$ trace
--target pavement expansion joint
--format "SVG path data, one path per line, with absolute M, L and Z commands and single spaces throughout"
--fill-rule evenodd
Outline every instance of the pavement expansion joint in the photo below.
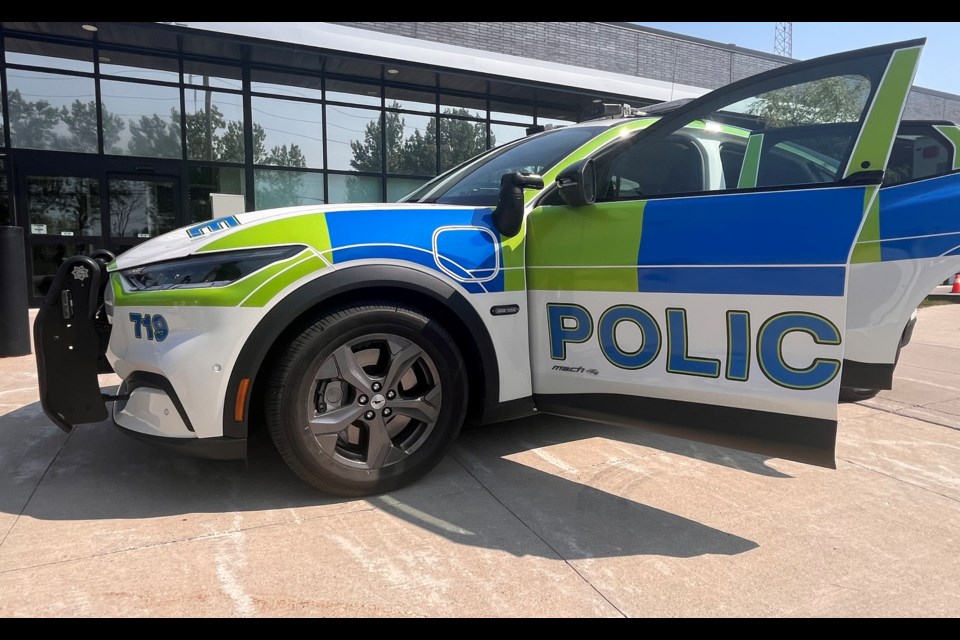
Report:
M 844 458 L 837 457 L 837 459 L 850 464 L 866 471 L 872 472 L 930 493 L 947 499 L 953 502 L 960 503 L 960 499 L 934 490 L 927 487 L 896 476 L 885 472 L 867 465 Z
M 606 595 L 592 583 L 565 557 L 496 495 L 493 491 L 480 481 L 464 463 L 455 455 L 453 455 L 454 460 L 463 468 L 465 472 L 469 475 L 504 509 L 557 556 L 565 564 L 588 586 L 602 599 L 614 609 L 620 616 L 625 618 L 629 617 L 623 610 L 612 602 L 610 598 Z

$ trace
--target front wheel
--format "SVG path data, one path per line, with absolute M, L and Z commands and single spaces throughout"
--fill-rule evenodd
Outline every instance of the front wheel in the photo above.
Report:
M 466 413 L 467 379 L 462 357 L 454 340 L 438 322 L 412 307 L 374 303 L 343 307 L 324 316 L 303 331 L 290 343 L 271 373 L 265 406 L 270 435 L 285 461 L 304 481 L 325 492 L 342 495 L 366 495 L 388 491 L 409 483 L 437 465 L 459 432 Z

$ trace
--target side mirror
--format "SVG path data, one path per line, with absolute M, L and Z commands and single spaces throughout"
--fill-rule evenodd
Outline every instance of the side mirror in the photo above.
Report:
M 501 234 L 508 237 L 512 237 L 518 234 L 522 226 L 524 210 L 524 200 L 523 193 L 524 189 L 542 189 L 544 185 L 542 177 L 536 174 L 506 173 L 501 178 L 498 204 L 493 213 L 493 223 Z
M 571 165 L 558 174 L 556 180 L 560 196 L 566 204 L 572 207 L 580 207 L 594 203 L 596 196 L 596 182 L 594 165 L 592 159 L 585 159 Z

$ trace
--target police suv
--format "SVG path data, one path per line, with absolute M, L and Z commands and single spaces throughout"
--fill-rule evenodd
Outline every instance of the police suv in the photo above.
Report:
M 466 419 L 486 424 L 541 412 L 640 426 L 783 458 L 833 466 L 839 389 L 889 389 L 901 344 L 908 339 L 912 313 L 929 290 L 960 268 L 960 134 L 951 123 L 900 123 L 922 46 L 921 39 L 794 63 L 738 82 L 686 103 L 549 130 L 489 151 L 425 184 L 401 203 L 296 207 L 240 214 L 173 231 L 121 254 L 70 257 L 57 273 L 34 324 L 42 404 L 48 416 L 63 429 L 108 418 L 129 434 L 201 456 L 243 458 L 250 423 L 264 420 L 284 460 L 307 482 L 327 492 L 359 496 L 394 489 L 428 472 L 446 452 Z M 96 373 L 112 369 L 124 380 L 115 395 L 102 394 Z

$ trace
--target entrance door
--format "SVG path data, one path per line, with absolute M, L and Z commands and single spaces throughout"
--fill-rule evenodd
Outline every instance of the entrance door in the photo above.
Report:
M 180 179 L 177 175 L 145 175 L 108 171 L 107 161 L 115 165 L 125 160 L 39 152 L 20 153 L 17 164 L 17 175 L 19 207 L 25 214 L 29 245 L 28 266 L 30 295 L 35 305 L 45 293 L 61 263 L 68 257 L 79 254 L 88 255 L 98 249 L 106 249 L 118 254 L 141 242 L 184 225 Z
M 180 207 L 181 201 L 179 179 L 175 176 L 151 176 L 116 174 L 110 173 L 106 181 L 106 200 L 107 218 L 105 222 L 106 247 L 114 253 L 119 254 L 134 245 L 182 226 Z
M 18 175 L 19 210 L 26 214 L 26 230 L 30 237 L 28 261 L 29 292 L 34 304 L 46 293 L 59 266 L 68 258 L 75 255 L 88 255 L 96 249 L 104 248 L 102 207 L 103 191 L 100 178 L 92 171 L 82 166 L 41 167 L 21 166 Z

